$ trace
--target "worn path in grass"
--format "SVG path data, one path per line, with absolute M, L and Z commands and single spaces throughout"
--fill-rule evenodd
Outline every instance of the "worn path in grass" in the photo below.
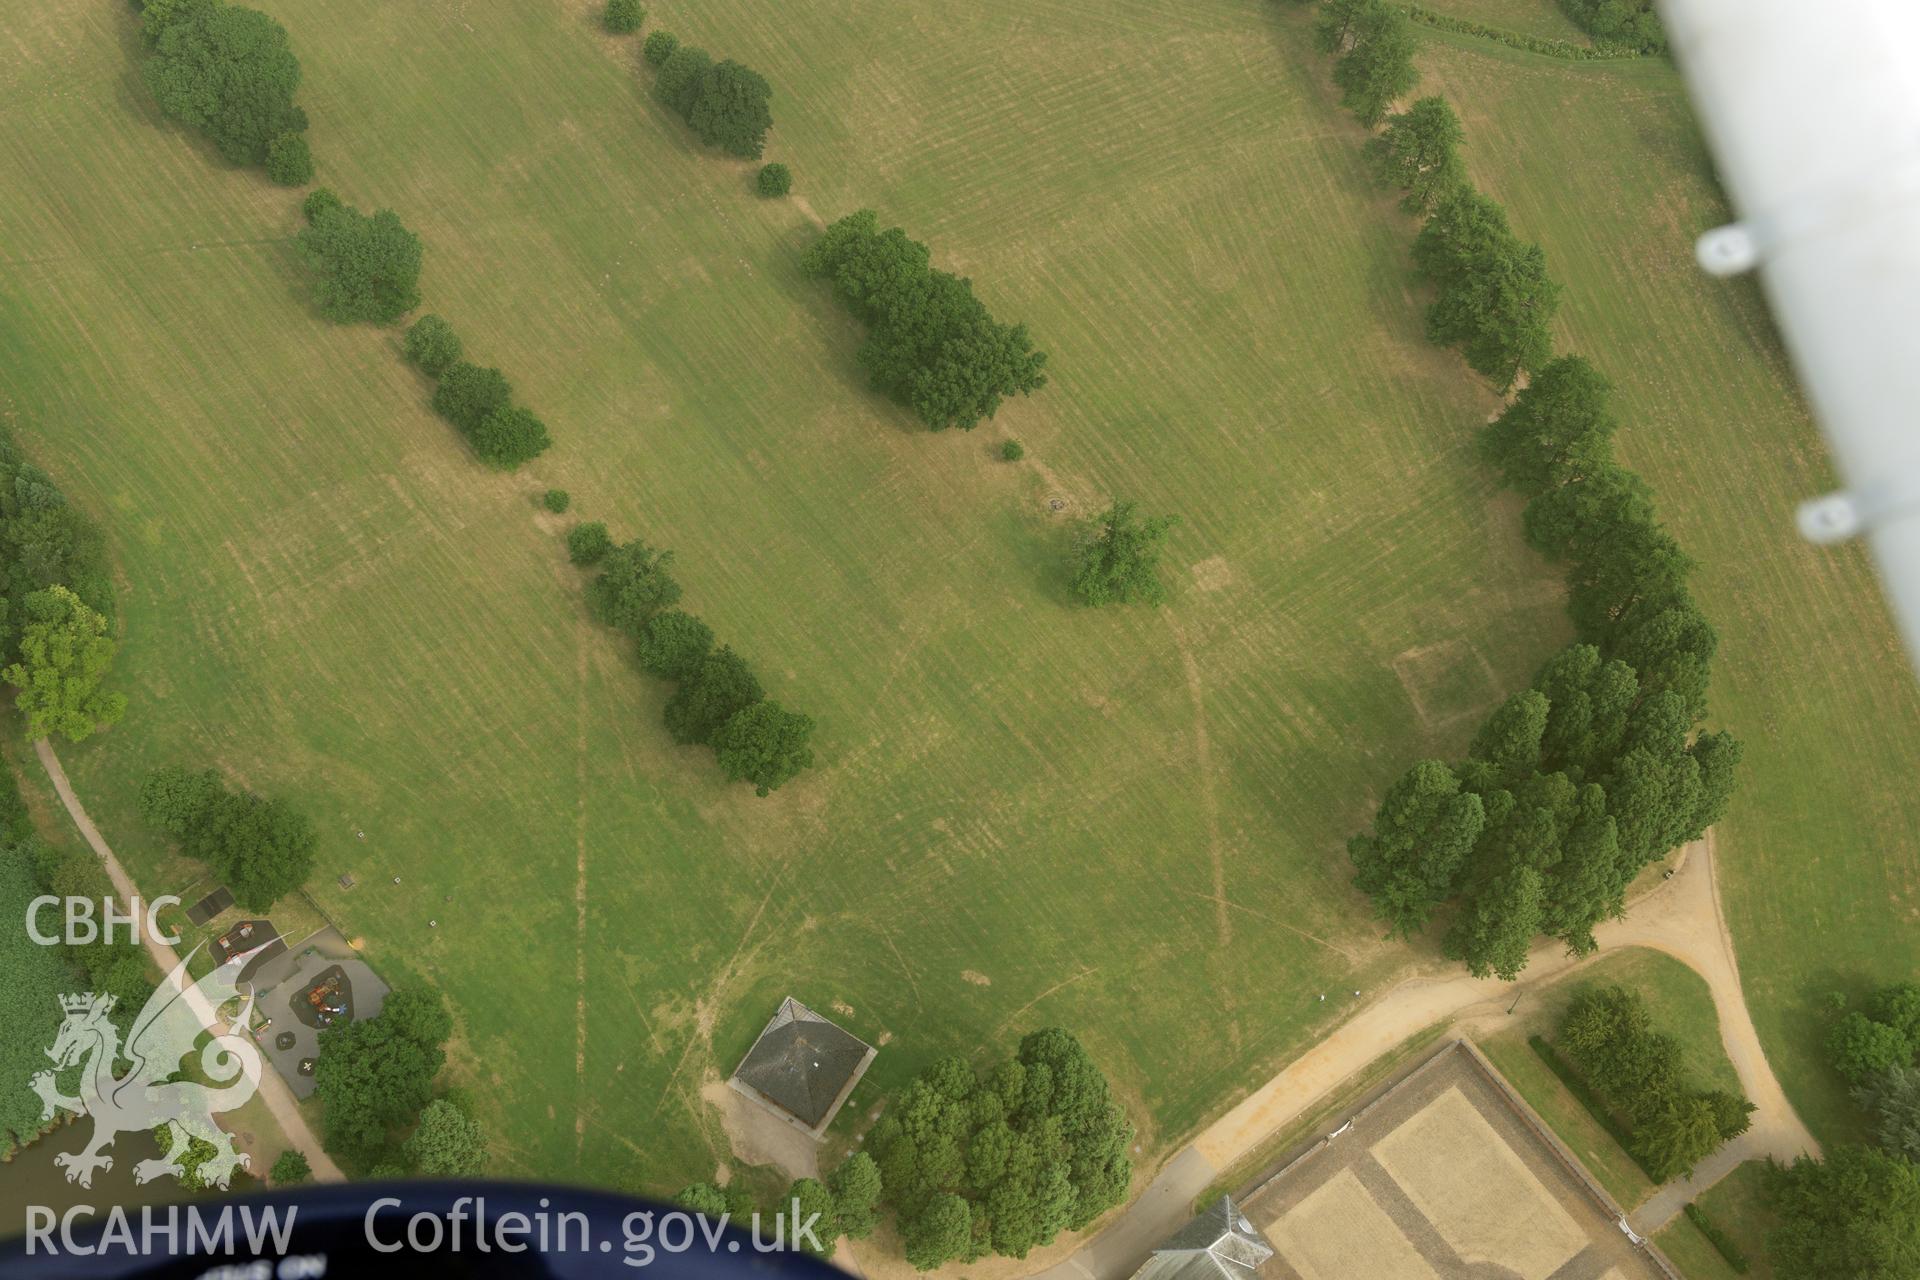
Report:
M 288 1087 L 273 1069 L 263 1065 L 257 1091 L 282 1131 L 288 1145 L 306 1154 L 314 1180 L 323 1182 L 344 1181 L 344 1175 L 328 1155 L 308 1125 Z M 41 738 L 34 743 L 37 755 L 72 821 L 102 863 L 114 888 L 131 905 L 139 900 L 139 891 L 78 799 L 50 741 Z M 187 1002 L 206 1029 L 220 1035 L 227 1027 L 192 987 L 187 989 Z M 175 954 L 143 929 L 144 945 L 163 973 L 170 973 L 179 960 Z M 252 1170 L 264 1180 L 267 1170 Z
M 1625 917 L 1596 929 L 1597 951 L 1574 960 L 1555 942 L 1534 948 L 1522 981 L 1511 983 L 1462 975 L 1405 980 L 1243 1100 L 1165 1165 L 1157 1178 L 1124 1213 L 1067 1260 L 1041 1273 L 1050 1280 L 1130 1275 L 1151 1249 L 1185 1223 L 1194 1197 L 1355 1073 L 1424 1028 L 1448 1019 L 1472 1027 L 1504 1018 L 1518 995 L 1536 985 L 1544 985 L 1615 950 L 1636 947 L 1658 950 L 1688 965 L 1709 984 L 1724 1046 L 1755 1111 L 1750 1131 L 1703 1163 L 1692 1178 L 1664 1187 L 1631 1216 L 1635 1229 L 1646 1235 L 1672 1219 L 1687 1201 L 1748 1159 L 1772 1156 L 1784 1160 L 1820 1149 L 1786 1098 L 1768 1063 L 1747 1010 L 1730 933 L 1726 926 L 1713 870 L 1712 834 L 1679 854 L 1675 873 L 1634 903 Z

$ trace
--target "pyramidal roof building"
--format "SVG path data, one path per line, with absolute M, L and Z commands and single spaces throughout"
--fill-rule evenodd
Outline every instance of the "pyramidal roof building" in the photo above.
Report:
M 876 1050 L 788 996 L 736 1069 L 728 1084 L 818 1139 L 875 1057 Z
M 1261 1265 L 1274 1255 L 1274 1249 L 1228 1196 L 1224 1195 L 1163 1243 L 1134 1274 L 1133 1280 L 1251 1280 Z

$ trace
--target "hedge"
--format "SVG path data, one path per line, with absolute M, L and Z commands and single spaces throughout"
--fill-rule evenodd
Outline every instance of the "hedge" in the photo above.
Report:
M 1700 1231 L 1735 1272 L 1742 1275 L 1750 1273 L 1751 1265 L 1744 1253 L 1720 1225 L 1694 1202 L 1688 1202 L 1683 1210 L 1686 1216 Z

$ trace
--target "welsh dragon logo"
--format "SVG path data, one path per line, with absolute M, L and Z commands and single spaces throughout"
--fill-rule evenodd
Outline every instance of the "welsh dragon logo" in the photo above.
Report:
M 252 952 L 236 956 L 195 983 L 187 973 L 191 952 L 164 978 L 131 1026 L 124 1047 L 111 1015 L 115 997 L 88 992 L 60 997 L 65 1018 L 48 1053 L 55 1068 L 35 1074 L 30 1085 L 46 1104 L 42 1120 L 50 1120 L 58 1109 L 93 1118 L 92 1138 L 82 1150 L 58 1153 L 54 1159 L 69 1181 L 89 1188 L 95 1169 L 112 1169 L 112 1156 L 105 1153 L 119 1133 L 165 1129 L 167 1149 L 159 1158 L 141 1160 L 133 1169 L 136 1183 L 186 1172 L 179 1162 L 194 1136 L 213 1142 L 217 1153 L 199 1166 L 198 1175 L 211 1185 L 226 1189 L 234 1169 L 250 1159 L 234 1149 L 232 1137 L 214 1123 L 213 1116 L 241 1105 L 255 1093 L 261 1073 L 260 1051 L 242 1033 L 216 1030 L 218 1010 L 242 996 L 237 985 L 239 971 Z M 171 1078 L 181 1074 L 184 1060 L 204 1034 L 212 1036 L 198 1054 L 201 1071 L 212 1084 Z M 79 1066 L 78 1096 L 60 1094 L 57 1076 Z M 230 1028 L 246 1028 L 254 1004 L 250 988 Z M 121 1062 L 131 1064 L 124 1075 L 113 1074 Z

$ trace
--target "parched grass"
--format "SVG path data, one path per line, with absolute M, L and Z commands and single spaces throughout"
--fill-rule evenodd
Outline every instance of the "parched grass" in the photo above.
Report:
M 651 102 L 629 48 L 595 32 L 593 6 L 262 2 L 291 29 L 322 182 L 364 208 L 392 206 L 428 246 L 421 293 L 553 428 L 555 450 L 512 478 L 474 465 L 385 331 L 318 321 L 291 246 L 297 202 L 158 120 L 131 70 L 132 22 L 123 7 L 65 0 L 20 19 L 0 98 L 0 342 L 8 409 L 32 452 L 106 522 L 125 584 L 126 723 L 65 757 L 90 810 L 151 893 L 196 878 L 135 816 L 138 780 L 159 763 L 204 763 L 307 808 L 323 833 L 312 893 L 390 980 L 432 979 L 459 1013 L 454 1074 L 481 1099 L 502 1170 L 669 1189 L 710 1172 L 726 1145 L 697 1088 L 733 1065 L 782 995 L 795 994 L 883 1048 L 871 1078 L 885 1089 L 941 1053 L 1001 1045 L 1047 1022 L 1079 1030 L 1138 1119 L 1148 1160 L 1334 1023 L 1310 992 L 1377 987 L 1410 953 L 1381 944 L 1341 847 L 1412 753 L 1458 754 L 1480 699 L 1522 682 L 1564 636 L 1553 571 L 1529 557 L 1453 423 L 1483 419 L 1494 401 L 1421 340 L 1390 205 L 1327 105 L 1319 72 L 1256 5 L 1124 0 L 1092 23 L 1075 3 L 706 5 L 655 20 L 768 74 L 778 92 L 771 158 L 809 174 L 805 201 L 766 202 Z M 905 227 L 1053 354 L 1053 385 L 976 434 L 927 435 L 865 390 L 852 360 L 860 334 L 794 263 L 820 217 L 870 204 Z M 817 717 L 819 768 L 766 801 L 724 783 L 707 754 L 673 748 L 658 724 L 665 691 L 584 616 L 554 521 L 532 499 L 566 487 L 577 516 L 675 548 L 691 606 L 758 664 L 774 696 Z M 1169 610 L 1080 611 L 1064 592 L 1065 523 L 1121 494 L 1185 518 L 1169 549 Z M 1438 643 L 1486 683 L 1436 675 L 1442 718 L 1421 722 L 1394 659 Z M 1039 463 L 1009 469 L 994 455 L 1015 432 Z
M 1376 985 L 1411 953 L 1379 944 L 1340 847 L 1409 760 L 1461 752 L 1478 712 L 1523 680 L 1566 635 L 1556 571 L 1532 558 L 1469 445 L 1495 401 L 1452 357 L 1423 343 L 1404 220 L 1374 185 L 1296 17 L 1237 0 L 1119 0 L 1092 22 L 1069 1 L 712 3 L 654 20 L 767 74 L 777 89 L 771 158 L 808 174 L 806 199 L 756 201 L 740 166 L 699 150 L 649 98 L 629 46 L 595 32 L 595 6 L 261 2 L 291 29 L 322 182 L 364 207 L 392 206 L 428 245 L 422 294 L 554 429 L 556 449 L 513 478 L 474 465 L 398 354 L 398 333 L 318 321 L 292 250 L 295 200 L 159 121 L 131 69 L 133 22 L 122 7 L 62 0 L 22 18 L 0 78 L 0 343 L 6 412 L 66 489 L 103 516 L 125 581 L 127 722 L 66 758 L 84 799 L 150 894 L 197 876 L 137 823 L 132 798 L 148 767 L 202 760 L 307 807 L 324 831 L 313 893 L 388 977 L 433 979 L 460 1014 L 454 1069 L 487 1108 L 502 1170 L 668 1189 L 709 1171 L 725 1143 L 697 1087 L 732 1066 L 782 994 L 797 995 L 883 1047 L 872 1077 L 884 1089 L 929 1061 L 1061 1022 L 1086 1037 L 1158 1153 L 1333 1023 L 1309 993 Z M 1649 63 L 1528 66 L 1432 36 L 1427 81 L 1469 87 L 1470 162 L 1569 283 L 1569 334 L 1622 382 L 1626 452 L 1703 561 L 1702 595 L 1727 632 L 1716 709 L 1750 739 L 1751 782 L 1721 842 L 1764 1033 L 1792 993 L 1747 940 L 1805 941 L 1768 923 L 1765 867 L 1840 865 L 1886 880 L 1867 850 L 1910 850 L 1911 805 L 1891 780 L 1915 705 L 1858 558 L 1806 550 L 1754 513 L 1814 487 L 1821 455 L 1750 296 L 1699 281 L 1669 238 L 1711 206 L 1671 69 Z M 905 227 L 1053 354 L 1053 385 L 976 434 L 926 435 L 861 387 L 855 327 L 793 265 L 815 222 L 869 204 Z M 664 738 L 659 687 L 583 615 L 556 521 L 532 503 L 549 486 L 572 493 L 573 513 L 676 549 L 690 605 L 759 664 L 773 695 L 817 717 L 819 769 L 763 802 Z M 1117 495 L 1176 513 L 1167 611 L 1079 611 L 1064 593 L 1064 523 Z M 1851 923 L 1869 896 L 1819 881 L 1810 892 Z M 995 456 L 1011 433 L 1040 461 L 1010 469 Z M 1831 842 L 1814 828 L 1868 782 Z M 1578 146 L 1547 132 L 1574 109 Z
M 1677 72 L 1666 59 L 1574 64 L 1527 56 L 1484 41 L 1422 29 L 1421 92 L 1442 92 L 1463 117 L 1472 180 L 1507 206 L 1516 231 L 1543 244 L 1551 273 L 1567 287 L 1559 310 L 1560 347 L 1589 356 L 1617 385 L 1620 455 L 1653 486 L 1661 515 L 1699 565 L 1694 589 L 1723 637 L 1714 675 L 1711 717 L 1746 741 L 1743 787 L 1719 829 L 1717 865 L 1749 1005 L 1771 1063 L 1800 1114 L 1825 1142 L 1859 1137 L 1859 1121 L 1840 1082 L 1821 1063 L 1819 999 L 1824 993 L 1912 975 L 1920 962 L 1920 791 L 1911 784 L 1920 754 L 1920 688 L 1906 663 L 1861 547 L 1813 548 L 1795 534 L 1794 504 L 1834 483 L 1753 282 L 1710 280 L 1692 262 L 1693 237 L 1730 217 L 1713 185 Z

